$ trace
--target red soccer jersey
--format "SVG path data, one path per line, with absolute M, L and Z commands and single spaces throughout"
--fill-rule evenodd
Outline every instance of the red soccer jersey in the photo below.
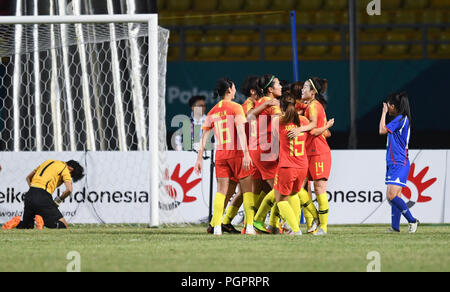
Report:
M 266 108 L 258 115 L 257 120 L 257 133 L 256 142 L 258 149 L 263 153 L 267 153 L 272 151 L 272 116 L 276 115 L 281 116 L 281 110 L 279 106 L 272 106 Z M 258 107 L 265 102 L 270 101 L 274 98 L 266 97 L 262 97 L 256 102 L 255 107 Z
M 304 103 L 299 100 L 296 100 L 296 104 L 295 106 L 297 111 L 302 111 L 306 109 L 308 105 Z
M 255 103 L 254 103 L 252 98 L 247 98 L 245 102 L 242 105 L 245 115 L 248 115 L 248 112 L 254 108 L 255 107 Z
M 248 120 L 248 121 L 245 125 L 245 131 L 247 139 L 248 144 L 249 146 L 252 144 L 255 145 L 254 139 L 251 139 L 250 131 L 251 129 L 254 130 L 256 129 L 256 120 L 251 120 L 253 121 Z M 255 108 L 255 103 L 254 103 L 252 98 L 248 98 L 243 104 L 242 106 L 244 111 L 244 114 L 247 116 L 250 111 Z M 249 148 L 250 150 L 251 148 L 249 147 Z
M 239 157 L 243 157 L 243 150 L 237 145 L 239 144 L 238 139 L 236 125 L 241 124 L 245 124 L 247 121 L 242 107 L 240 104 L 230 101 L 222 100 L 212 108 L 208 114 L 205 122 L 202 128 L 204 130 L 214 129 L 214 133 L 216 138 L 216 160 L 222 160 Z
M 306 144 L 307 155 L 310 156 L 317 155 L 330 152 L 329 146 L 324 135 L 323 134 L 316 137 L 312 135 L 308 135 L 307 139 Z M 315 116 L 317 120 L 317 128 L 320 128 L 324 127 L 327 121 L 325 110 L 320 102 L 316 100 L 310 103 L 306 109 L 305 113 L 305 117 L 311 121 Z
M 279 154 L 279 160 L 278 167 L 297 168 L 301 168 L 308 169 L 308 160 L 305 146 L 307 137 L 311 135 L 307 133 L 302 133 L 294 139 L 290 139 L 287 134 L 293 129 L 297 127 L 294 123 L 284 124 L 280 120 L 279 133 L 279 141 L 280 145 Z M 301 125 L 304 126 L 309 124 L 309 120 L 303 116 L 299 116 L 300 118 Z

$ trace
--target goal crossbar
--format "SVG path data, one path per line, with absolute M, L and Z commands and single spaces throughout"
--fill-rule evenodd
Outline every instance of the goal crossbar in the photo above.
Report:
M 124 15 L 115 14 L 115 15 L 100 14 L 98 15 L 81 15 L 77 16 L 73 15 L 49 16 L 45 15 L 31 16 L 0 16 L 0 24 L 61 24 L 80 23 L 84 24 L 95 23 L 118 23 L 122 22 L 124 23 L 129 22 L 144 23 L 148 23 L 152 21 L 152 19 L 157 18 L 157 14 L 146 14 Z

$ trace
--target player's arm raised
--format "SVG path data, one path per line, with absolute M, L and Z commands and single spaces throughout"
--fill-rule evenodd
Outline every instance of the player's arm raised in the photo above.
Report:
M 288 137 L 292 139 L 296 138 L 298 136 L 302 133 L 304 132 L 308 132 L 316 128 L 317 126 L 317 116 L 312 116 L 308 125 L 292 129 L 288 134 Z
M 386 103 L 383 103 L 383 108 L 381 117 L 379 125 L 379 134 L 381 135 L 385 135 L 389 132 L 388 131 L 386 127 L 386 116 L 388 111 L 388 107 Z
M 311 135 L 316 136 L 316 137 L 321 135 L 324 134 L 325 138 L 327 138 L 331 137 L 331 133 L 329 130 L 334 124 L 334 119 L 328 120 L 324 127 L 319 128 L 315 128 L 312 130 L 310 132 Z
M 274 106 L 278 106 L 278 108 L 280 104 L 278 100 L 276 99 L 272 99 L 274 100 L 267 101 L 263 103 L 257 107 L 254 108 L 249 111 L 248 110 L 247 116 L 246 116 L 248 120 L 255 120 L 258 115 L 268 107 Z

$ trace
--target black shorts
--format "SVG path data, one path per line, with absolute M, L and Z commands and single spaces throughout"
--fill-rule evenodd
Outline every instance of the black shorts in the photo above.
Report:
M 35 188 L 31 187 L 25 195 L 24 202 L 24 208 L 23 221 L 18 228 L 34 228 L 34 216 L 39 215 L 43 218 L 45 227 L 53 228 L 56 222 L 63 217 L 56 204 L 53 200 L 51 194 L 40 188 Z

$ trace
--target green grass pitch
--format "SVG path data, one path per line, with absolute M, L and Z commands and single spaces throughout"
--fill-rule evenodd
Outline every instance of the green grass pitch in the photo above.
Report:
M 450 271 L 450 225 L 420 225 L 417 234 L 407 234 L 407 226 L 403 225 L 401 234 L 386 234 L 387 225 L 343 225 L 329 226 L 329 235 L 321 237 L 309 235 L 298 236 L 276 235 L 258 235 L 254 236 L 225 234 L 219 237 L 206 234 L 204 225 L 193 225 L 178 227 L 147 228 L 143 225 L 115 226 L 90 226 L 76 225 L 67 230 L 0 230 L 0 272 L 11 271 L 66 271 L 71 262 L 71 258 L 67 259 L 69 252 L 76 251 L 80 257 L 79 267 L 82 272 L 103 271 L 126 272 L 130 271 L 167 272 L 277 272 L 326 271 L 339 272 L 344 271 L 365 272 L 373 259 L 367 255 L 375 250 L 379 255 L 379 267 L 382 272 L 397 271 Z

